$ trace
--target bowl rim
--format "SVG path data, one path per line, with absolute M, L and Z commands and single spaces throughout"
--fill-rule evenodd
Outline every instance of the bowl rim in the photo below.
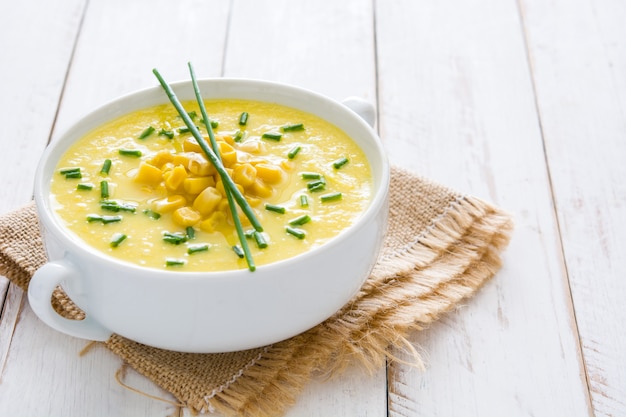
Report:
M 41 156 L 35 174 L 34 197 L 41 227 L 49 233 L 54 232 L 54 237 L 63 244 L 65 253 L 79 253 L 88 257 L 112 264 L 131 273 L 138 270 L 142 273 L 149 271 L 152 279 L 166 279 L 183 277 L 188 280 L 223 277 L 230 280 L 234 277 L 256 277 L 260 271 L 271 272 L 285 264 L 298 263 L 302 259 L 317 256 L 334 248 L 351 235 L 363 224 L 371 221 L 381 209 L 386 210 L 388 200 L 390 176 L 390 165 L 381 140 L 375 130 L 355 112 L 340 102 L 327 96 L 305 88 L 289 84 L 250 78 L 203 78 L 197 80 L 201 90 L 207 84 L 239 84 L 242 91 L 253 86 L 267 90 L 266 94 L 277 89 L 301 96 L 299 100 L 303 103 L 307 96 L 325 104 L 352 118 L 359 128 L 367 132 L 374 149 L 373 155 L 378 155 L 380 166 L 380 175 L 377 179 L 372 171 L 373 189 L 372 198 L 366 209 L 359 216 L 354 223 L 323 244 L 301 254 L 267 264 L 257 265 L 254 274 L 247 268 L 218 271 L 192 271 L 168 270 L 142 266 L 110 256 L 87 244 L 82 244 L 80 238 L 63 225 L 60 218 L 52 207 L 50 199 L 46 193 L 49 189 L 49 179 L 55 168 L 59 158 L 74 142 L 90 131 L 102 124 L 115 118 L 139 109 L 169 102 L 163 89 L 158 85 L 135 90 L 116 97 L 79 116 L 52 142 L 48 144 Z M 181 88 L 190 88 L 191 80 L 181 80 L 169 83 L 173 90 L 178 94 Z M 370 164 L 370 170 L 374 170 L 370 156 L 359 142 L 352 138 L 366 155 Z M 162 102 L 152 102 L 150 96 L 160 92 L 162 96 Z M 326 118 L 309 110 L 303 110 L 334 124 Z M 99 122 L 94 122 L 109 112 L 114 112 Z M 258 101 L 281 103 L 267 98 Z M 144 101 L 141 105 L 132 104 L 133 100 Z M 120 112 L 115 110 L 120 106 L 125 109 Z M 221 98 L 217 96 L 204 99 Z

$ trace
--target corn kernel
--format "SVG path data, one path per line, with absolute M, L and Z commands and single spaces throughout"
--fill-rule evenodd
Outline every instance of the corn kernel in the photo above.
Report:
M 267 183 L 274 184 L 280 182 L 282 178 L 282 170 L 277 166 L 265 163 L 260 163 L 255 166 L 257 175 L 257 177 L 261 179 Z
M 201 216 L 198 212 L 187 206 L 179 208 L 173 212 L 172 217 L 173 221 L 179 225 L 183 227 L 193 226 L 201 220 Z
M 185 167 L 189 166 L 188 165 L 189 159 L 189 155 L 194 154 L 192 153 L 183 152 L 183 153 L 174 154 L 172 157 L 172 161 L 171 162 L 176 165 L 181 165 Z
M 284 159 L 280 161 L 280 167 L 285 170 L 288 171 L 290 171 L 294 169 L 295 165 L 296 164 L 292 161 L 285 159 Z
M 218 146 L 221 158 L 224 166 L 226 167 L 230 167 L 237 162 L 237 154 L 235 150 L 232 146 L 225 142 L 218 142 Z
M 140 164 L 136 175 L 134 179 L 137 182 L 145 184 L 155 185 L 160 183 L 163 179 L 161 170 L 153 165 L 144 162 Z
M 189 137 L 184 140 L 182 145 L 184 152 L 190 152 L 203 153 L 202 149 L 195 139 L 196 138 L 190 137 Z
M 208 176 L 206 177 L 189 177 L 185 179 L 183 183 L 185 192 L 192 195 L 196 195 L 203 191 L 207 187 L 215 187 L 215 182 L 214 177 Z
M 150 164 L 156 167 L 160 168 L 165 164 L 169 162 L 172 162 L 173 156 L 169 151 L 165 150 L 162 150 L 158 152 L 149 160 Z
M 222 200 L 218 205 L 217 211 L 218 210 L 226 214 L 230 213 L 230 207 L 229 203 L 227 199 L 222 199 Z
M 198 153 L 194 153 L 189 156 L 188 160 L 187 169 L 193 174 L 197 176 L 208 176 L 216 174 L 217 172 L 213 164 L 207 160 L 204 156 Z
M 163 174 L 163 178 L 165 179 L 165 184 L 168 189 L 174 191 L 179 189 L 188 175 L 183 165 L 177 165 L 170 171 L 168 171 Z
M 156 200 L 152 203 L 153 210 L 161 214 L 171 212 L 186 205 L 187 203 L 186 199 L 183 195 L 174 194 L 162 199 Z
M 235 142 L 232 136 L 227 134 L 217 134 L 219 135 L 215 135 L 217 141 L 222 141 L 227 143 L 232 146 L 233 146 Z
M 218 190 L 221 195 L 225 197 L 226 196 L 224 186 L 222 181 L 220 180 L 222 179 L 218 179 L 218 180 L 216 183 L 215 188 Z M 244 192 L 244 188 L 239 184 L 235 183 L 237 189 L 243 194 Z
M 211 214 L 207 219 L 203 220 L 200 224 L 200 228 L 204 231 L 210 233 L 215 232 L 221 224 L 225 222 L 226 218 L 225 214 L 220 211 Z
M 271 196 L 272 194 L 272 188 L 257 178 L 254 183 L 250 188 L 251 193 L 256 196 L 262 198 L 267 198 Z
M 248 202 L 252 207 L 258 207 L 261 203 L 263 201 L 258 198 L 247 196 L 246 195 L 246 199 Z
M 246 227 L 251 226 L 251 224 L 249 219 L 238 207 L 237 214 L 238 216 L 241 224 Z
M 265 153 L 265 144 L 259 141 L 255 140 L 249 140 L 244 142 L 239 145 L 239 149 L 242 151 L 254 154 Z
M 239 184 L 245 188 L 251 186 L 256 178 L 256 168 L 250 164 L 241 164 L 234 167 L 232 177 L 235 183 Z
M 206 216 L 212 213 L 222 199 L 222 195 L 216 188 L 212 187 L 208 187 L 200 193 L 196 198 L 193 203 L 193 208 L 198 211 L 201 215 Z

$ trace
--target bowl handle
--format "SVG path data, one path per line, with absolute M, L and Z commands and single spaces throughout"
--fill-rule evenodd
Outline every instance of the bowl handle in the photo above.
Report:
M 47 263 L 37 270 L 30 281 L 28 289 L 28 298 L 30 306 L 37 316 L 46 324 L 56 330 L 67 334 L 73 336 L 85 339 L 99 341 L 105 341 L 111 336 L 112 332 L 101 325 L 93 319 L 88 316 L 82 320 L 77 320 L 67 319 L 59 315 L 52 306 L 51 299 L 54 289 L 65 281 L 78 278 L 78 274 L 70 262 L 63 260 Z
M 375 125 L 376 119 L 376 111 L 374 106 L 369 102 L 359 97 L 348 97 L 342 101 L 342 104 L 349 108 L 353 111 L 369 124 L 372 129 Z

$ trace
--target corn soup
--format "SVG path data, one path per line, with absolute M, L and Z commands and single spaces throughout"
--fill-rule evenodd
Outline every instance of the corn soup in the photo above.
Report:
M 61 158 L 51 182 L 51 197 L 55 211 L 69 229 L 88 244 L 113 257 L 145 267 L 195 271 L 220 271 L 246 268 L 221 178 L 172 106 L 165 104 L 137 111 L 114 120 L 94 130 L 72 145 Z M 372 191 L 370 167 L 363 152 L 344 132 L 317 116 L 277 104 L 245 100 L 205 100 L 206 106 L 224 167 L 253 210 L 263 227 L 263 232 L 256 232 L 238 206 L 238 211 L 255 264 L 262 265 L 293 257 L 325 243 L 353 224 L 370 202 Z M 206 133 L 197 103 L 189 101 L 182 103 L 201 132 Z

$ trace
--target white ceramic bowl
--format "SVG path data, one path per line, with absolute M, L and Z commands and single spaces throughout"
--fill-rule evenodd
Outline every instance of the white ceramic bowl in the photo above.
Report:
M 371 165 L 374 182 L 373 198 L 368 208 L 353 226 L 322 246 L 299 256 L 272 264 L 259 266 L 254 273 L 247 270 L 200 273 L 147 269 L 114 259 L 86 245 L 69 233 L 51 207 L 49 198 L 50 180 L 60 157 L 73 142 L 102 123 L 140 108 L 169 102 L 161 86 L 126 95 L 101 107 L 80 120 L 45 151 L 37 170 L 35 184 L 35 199 L 49 261 L 35 273 L 29 285 L 28 295 L 31 308 L 48 325 L 62 332 L 81 338 L 104 341 L 113 333 L 150 346 L 185 352 L 222 352 L 254 348 L 289 338 L 322 322 L 343 306 L 358 290 L 375 264 L 386 229 L 388 208 L 389 166 L 379 138 L 364 118 L 373 123 L 372 108 L 355 99 L 340 103 L 310 91 L 286 85 L 262 81 L 235 79 L 211 79 L 198 81 L 204 98 L 239 98 L 275 102 L 316 114 L 344 130 L 363 150 Z M 52 291 L 59 285 L 86 314 L 85 321 L 68 320 L 57 314 L 50 304 Z M 191 82 L 179 82 L 171 85 L 181 100 L 194 99 Z

